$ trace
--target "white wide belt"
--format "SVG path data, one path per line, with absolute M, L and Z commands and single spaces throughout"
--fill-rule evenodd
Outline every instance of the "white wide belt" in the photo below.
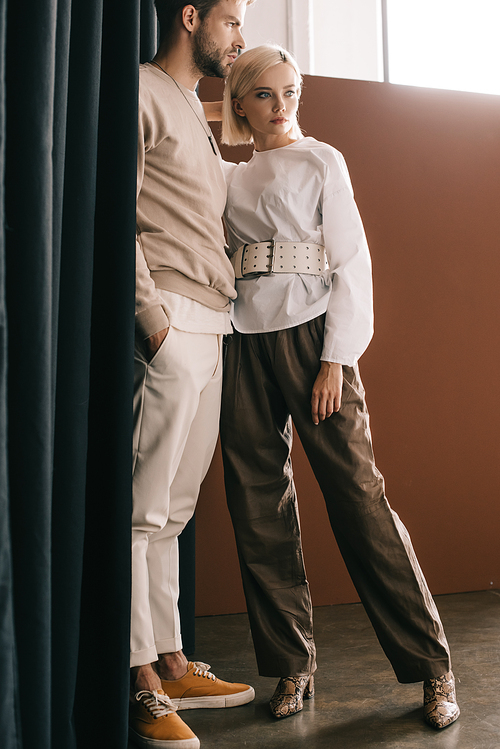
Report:
M 264 242 L 252 243 L 241 246 L 234 254 L 231 259 L 237 280 L 249 275 L 260 274 L 285 273 L 297 273 L 319 275 L 329 268 L 324 246 L 309 243 L 293 242 L 283 242 L 275 240 L 271 240 Z

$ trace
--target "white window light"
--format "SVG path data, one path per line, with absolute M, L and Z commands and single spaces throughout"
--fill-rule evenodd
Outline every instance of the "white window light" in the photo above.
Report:
M 493 94 L 500 94 L 500 0 L 385 0 L 387 5 L 387 34 L 389 79 L 392 83 Z

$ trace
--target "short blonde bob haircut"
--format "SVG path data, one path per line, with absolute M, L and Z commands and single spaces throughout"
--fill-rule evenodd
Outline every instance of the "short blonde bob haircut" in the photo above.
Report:
M 253 139 L 251 129 L 246 117 L 237 115 L 233 108 L 233 99 L 241 100 L 254 88 L 255 84 L 262 74 L 275 65 L 286 63 L 290 65 L 296 73 L 299 83 L 298 95 L 300 96 L 300 88 L 302 84 L 302 76 L 296 61 L 289 52 L 277 45 L 263 45 L 245 52 L 234 62 L 225 86 L 222 114 L 222 142 L 231 146 L 253 143 Z M 291 129 L 291 134 L 298 139 L 302 137 L 302 133 L 296 120 Z

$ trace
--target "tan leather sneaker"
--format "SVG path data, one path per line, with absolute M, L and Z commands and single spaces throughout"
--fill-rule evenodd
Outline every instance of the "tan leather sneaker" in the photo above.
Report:
M 178 710 L 198 708 L 220 708 L 231 707 L 245 704 L 253 700 L 255 696 L 254 690 L 251 686 L 240 683 L 231 683 L 220 680 L 211 672 L 208 664 L 197 662 L 188 662 L 188 673 L 180 679 L 172 681 L 162 680 L 161 684 L 164 691 Z
M 199 749 L 200 743 L 198 738 L 177 714 L 174 707 L 169 699 L 162 690 L 152 692 L 143 690 L 137 693 L 134 702 L 130 705 L 129 725 L 130 737 L 137 745 L 146 749 Z

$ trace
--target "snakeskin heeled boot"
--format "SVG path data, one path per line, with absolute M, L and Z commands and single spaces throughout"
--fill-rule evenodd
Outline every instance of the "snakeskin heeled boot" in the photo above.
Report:
M 460 710 L 456 700 L 455 681 L 452 671 L 450 671 L 445 674 L 437 678 L 428 679 L 424 683 L 424 719 L 431 726 L 436 729 L 441 729 L 447 727 L 457 720 L 460 714 Z
M 314 695 L 314 676 L 285 677 L 281 678 L 277 686 L 274 694 L 270 701 L 270 708 L 274 717 L 279 718 L 287 717 L 297 713 L 303 709 L 303 700 L 312 698 Z

